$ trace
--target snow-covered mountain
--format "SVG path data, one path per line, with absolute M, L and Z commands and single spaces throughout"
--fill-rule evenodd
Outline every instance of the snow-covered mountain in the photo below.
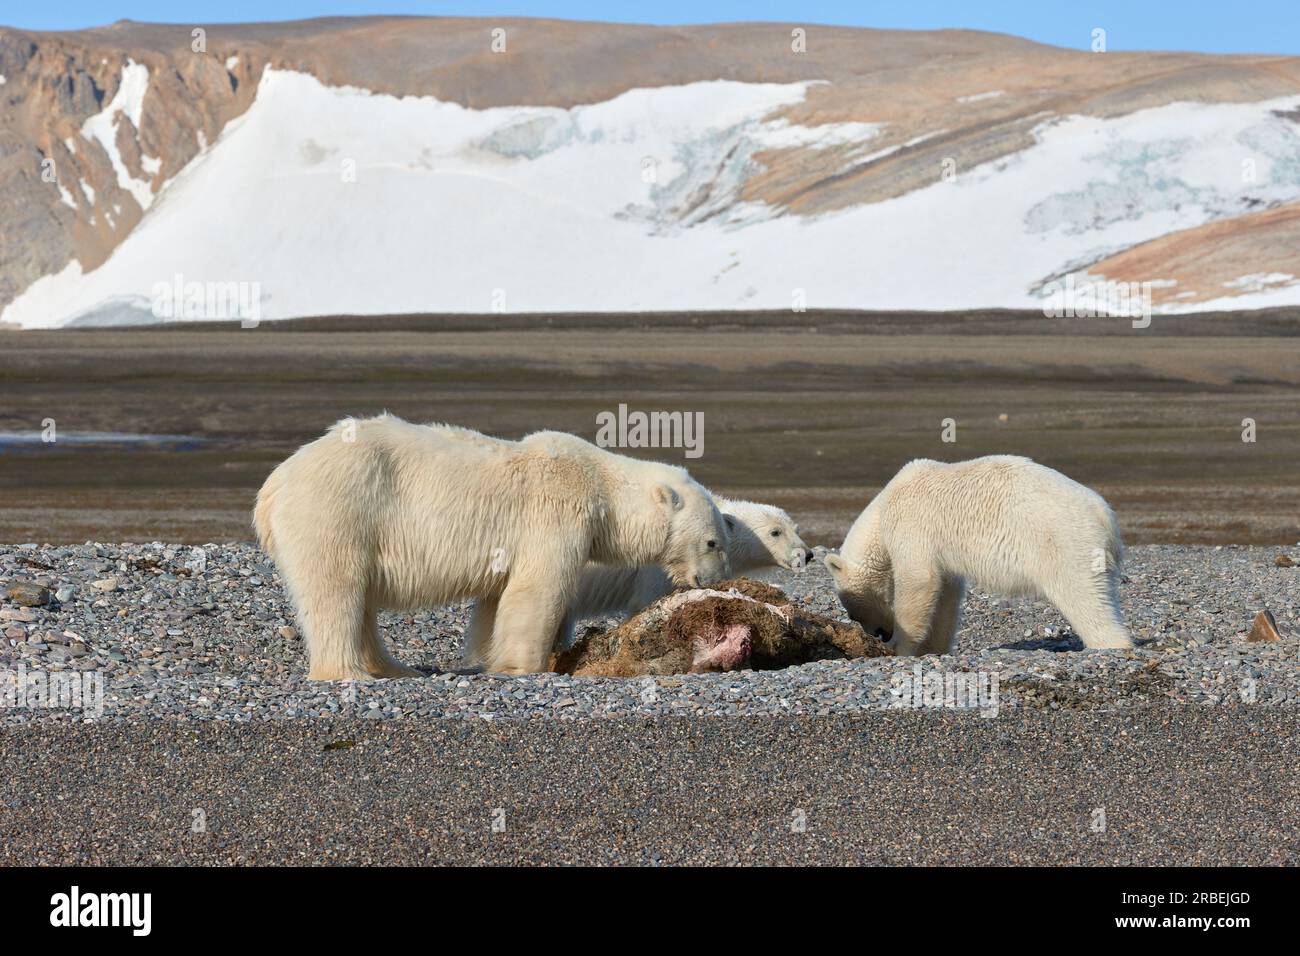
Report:
M 0 211 L 0 319 L 24 327 L 179 319 L 357 314 L 711 309 L 1039 307 L 1052 283 L 1068 275 L 1149 283 L 1158 306 L 1172 310 L 1300 304 L 1300 58 L 1070 52 L 995 35 L 964 32 L 910 33 L 754 24 L 669 29 L 555 22 L 370 18 L 232 27 L 119 26 L 69 35 L 0 31 Z

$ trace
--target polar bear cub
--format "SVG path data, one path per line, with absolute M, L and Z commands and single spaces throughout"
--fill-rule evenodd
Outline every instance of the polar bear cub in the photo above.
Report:
M 253 519 L 260 541 L 282 573 L 302 624 L 310 658 L 310 679 L 417 676 L 390 656 L 377 630 L 377 611 L 441 605 L 468 598 L 479 599 L 485 631 L 481 657 L 492 670 L 520 673 L 544 671 L 556 632 L 577 590 L 582 570 L 591 561 L 627 565 L 660 564 L 673 581 L 698 586 L 726 576 L 726 526 L 710 495 L 679 467 L 618 456 L 567 433 L 539 432 L 516 443 L 445 425 L 414 425 L 388 414 L 369 419 L 343 421 L 278 465 L 259 492 Z
M 845 610 L 870 633 L 892 637 L 888 645 L 899 655 L 946 653 L 952 648 L 967 580 L 996 593 L 1041 597 L 1056 605 L 1088 648 L 1132 647 L 1120 613 L 1118 592 L 1122 544 L 1114 513 L 1101 496 L 1054 470 L 1020 456 L 991 456 L 958 463 L 916 460 L 903 467 L 854 522 L 839 552 L 825 557 Z
M 812 552 L 801 539 L 796 524 L 785 511 L 775 506 L 714 496 L 714 500 L 726 523 L 729 536 L 727 554 L 732 574 L 741 574 L 774 567 L 801 570 L 812 558 Z M 560 628 L 555 645 L 559 648 L 570 646 L 577 622 L 582 619 L 612 614 L 635 614 L 673 590 L 674 582 L 660 566 L 620 567 L 591 563 L 583 572 L 576 595 Z M 467 632 L 464 653 L 467 664 L 481 664 L 478 648 L 484 644 L 486 624 L 477 605 Z

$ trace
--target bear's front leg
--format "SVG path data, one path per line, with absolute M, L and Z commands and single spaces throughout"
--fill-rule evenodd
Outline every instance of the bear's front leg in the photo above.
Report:
M 894 583 L 894 611 L 895 623 L 893 636 L 888 645 L 897 656 L 916 656 L 925 652 L 943 584 L 941 576 L 933 569 L 896 567 Z
M 961 608 L 965 593 L 965 582 L 960 578 L 944 578 L 940 592 L 936 610 L 930 626 L 927 640 L 920 650 L 921 654 L 947 654 L 951 652 L 959 624 Z
M 546 670 L 570 598 L 559 581 L 539 581 L 515 580 L 508 584 L 499 601 L 491 643 L 486 656 L 486 663 L 490 671 L 514 674 L 538 673 Z

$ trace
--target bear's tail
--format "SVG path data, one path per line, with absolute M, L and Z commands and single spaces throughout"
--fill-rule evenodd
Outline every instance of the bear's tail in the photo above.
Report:
M 274 558 L 274 538 L 271 519 L 271 514 L 275 499 L 283 480 L 280 468 L 277 468 L 267 479 L 258 493 L 252 517 L 252 521 L 261 548 Z

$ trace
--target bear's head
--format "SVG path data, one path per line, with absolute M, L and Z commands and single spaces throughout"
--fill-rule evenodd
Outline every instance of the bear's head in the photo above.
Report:
M 700 587 L 722 580 L 731 575 L 727 552 L 729 537 L 725 520 L 708 492 L 687 476 L 654 484 L 652 491 L 655 506 L 659 509 L 666 528 L 666 534 L 659 562 L 676 585 Z
M 745 501 L 732 501 L 723 499 L 718 502 L 727 523 L 730 539 L 728 553 L 734 574 L 772 566 L 801 571 L 814 556 L 801 538 L 796 525 L 785 511 L 774 506 Z
M 883 582 L 875 575 L 840 554 L 828 553 L 823 558 L 823 562 L 831 573 L 839 599 L 850 619 L 861 625 L 865 632 L 887 642 L 892 638 L 895 624 L 891 603 Z

